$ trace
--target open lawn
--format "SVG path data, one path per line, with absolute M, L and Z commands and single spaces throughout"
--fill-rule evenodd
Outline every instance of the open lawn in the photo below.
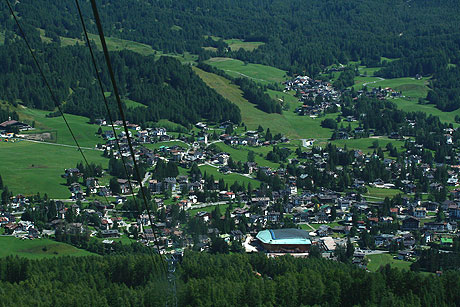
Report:
M 45 116 L 51 112 L 27 108 L 20 106 L 17 111 L 21 120 L 31 123 L 35 121 L 36 130 L 30 133 L 35 133 L 50 132 L 56 139 L 51 141 L 61 144 L 76 145 L 62 117 L 61 116 L 57 117 L 48 118 Z M 93 148 L 98 143 L 102 143 L 102 139 L 95 134 L 100 126 L 88 124 L 89 119 L 85 117 L 67 114 L 66 113 L 66 118 L 77 140 L 82 147 L 89 147 Z
M 373 200 L 377 199 L 382 200 L 386 197 L 392 198 L 393 197 L 399 194 L 405 194 L 398 189 L 389 189 L 373 187 L 367 186 L 368 192 L 363 195 L 365 197 L 369 197 L 369 200 Z
M 258 64 L 245 63 L 239 60 L 228 58 L 215 57 L 205 62 L 224 71 L 228 74 L 233 77 L 247 77 L 255 81 L 263 84 L 274 83 L 279 83 L 284 81 L 287 79 L 286 72 L 277 68 L 269 66 Z
M 131 109 L 139 107 L 147 108 L 147 106 L 141 103 L 128 99 L 122 99 L 122 100 L 125 104 L 127 108 L 131 108 Z
M 228 44 L 232 51 L 236 51 L 240 49 L 243 49 L 248 51 L 252 51 L 260 46 L 266 44 L 262 42 L 247 42 L 240 39 L 228 39 L 223 41 Z
M 400 98 L 396 98 L 391 100 L 393 102 L 401 109 L 408 112 L 420 111 L 434 116 L 438 116 L 442 122 L 452 123 L 456 127 L 459 125 L 455 121 L 455 116 L 460 115 L 460 109 L 450 112 L 444 112 L 438 109 L 432 104 L 419 104 L 418 99 Z
M 328 114 L 326 117 L 313 119 L 306 116 L 300 116 L 291 111 L 284 111 L 283 114 L 269 114 L 262 111 L 255 107 L 255 105 L 250 103 L 242 96 L 242 92 L 239 87 L 233 84 L 227 79 L 217 75 L 209 73 L 194 67 L 195 72 L 212 88 L 213 88 L 221 95 L 237 105 L 241 109 L 242 120 L 250 130 L 255 130 L 260 124 L 265 129 L 270 128 L 272 134 L 281 133 L 290 138 L 319 138 L 328 139 L 332 134 L 332 130 L 323 128 L 319 125 L 323 119 L 328 117 L 333 118 L 337 117 L 337 114 Z M 271 92 L 272 96 L 275 93 Z
M 3 179 L 3 183 L 15 194 L 20 193 L 27 195 L 39 193 L 47 193 L 50 197 L 67 199 L 71 196 L 67 186 L 64 185 L 66 181 L 61 176 L 64 172 L 64 168 L 71 168 L 83 160 L 80 153 L 74 148 L 61 146 L 54 144 L 42 144 L 25 141 L 12 143 L 0 142 L 0 173 Z M 90 164 L 91 163 L 101 164 L 106 169 L 108 165 L 108 159 L 102 157 L 102 152 L 93 150 L 83 150 Z
M 13 256 L 19 256 L 34 259 L 39 259 L 47 257 L 64 256 L 89 256 L 94 254 L 84 250 L 76 248 L 71 245 L 54 241 L 50 239 L 45 239 L 23 240 L 15 237 L 3 236 L 0 239 L 0 257 Z
M 398 268 L 404 270 L 409 270 L 412 263 L 412 262 L 402 260 L 394 259 L 393 260 L 394 255 L 388 254 L 374 254 L 376 255 L 372 255 L 366 256 L 369 260 L 367 267 L 370 271 L 374 272 L 378 270 L 381 266 L 384 266 L 388 264 L 393 268 Z
M 362 150 L 365 154 L 374 152 L 373 143 L 378 140 L 378 146 L 381 147 L 384 152 L 385 158 L 390 158 L 385 148 L 388 143 L 392 143 L 398 150 L 398 151 L 402 151 L 403 149 L 404 142 L 399 140 L 390 139 L 388 138 L 383 137 L 379 138 L 363 138 L 357 139 L 339 140 L 327 141 L 329 142 L 343 148 L 346 145 L 349 150 L 353 149 L 356 150 Z M 314 145 L 325 146 L 327 142 L 319 142 Z
M 198 57 L 194 55 L 187 52 L 183 54 L 166 54 L 161 51 L 155 50 L 149 45 L 138 42 L 122 39 L 114 37 L 109 37 L 105 37 L 109 51 L 116 51 L 127 50 L 138 53 L 145 56 L 152 56 L 159 57 L 163 55 L 175 57 L 183 63 L 192 63 L 196 61 Z M 61 46 L 68 46 L 76 44 L 85 45 L 85 41 L 79 39 L 60 36 Z M 89 39 L 93 41 L 98 49 L 102 51 L 102 49 L 99 37 L 97 34 L 88 33 Z M 41 28 L 40 30 L 42 41 L 48 43 L 52 40 L 44 36 L 44 32 Z
M 206 172 L 208 176 L 213 175 L 215 180 L 219 180 L 220 178 L 224 178 L 225 183 L 229 185 L 229 188 L 236 180 L 240 185 L 243 184 L 247 187 L 248 183 L 250 182 L 253 188 L 258 188 L 260 185 L 260 181 L 259 181 L 255 179 L 249 178 L 240 174 L 235 173 L 225 174 L 221 173 L 217 168 L 207 165 L 203 165 L 199 167 L 202 173 Z
M 227 145 L 223 143 L 216 143 L 216 146 L 220 148 L 221 150 L 230 154 L 230 155 L 234 161 L 238 161 L 247 162 L 247 160 L 248 152 L 253 149 L 251 147 L 243 146 L 234 147 Z M 254 149 L 255 154 L 254 158 L 255 162 L 259 165 L 266 166 L 276 169 L 279 167 L 279 164 L 266 160 L 265 158 L 258 155 Z M 264 147 L 270 150 L 272 150 L 272 149 L 271 145 L 270 147 Z

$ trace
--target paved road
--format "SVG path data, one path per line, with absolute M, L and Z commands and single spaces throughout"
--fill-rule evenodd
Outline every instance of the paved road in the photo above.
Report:
M 40 141 L 34 140 L 25 139 L 21 138 L 21 140 L 29 142 L 44 144 L 49 145 L 59 146 L 63 147 L 74 148 L 78 150 L 78 147 L 74 145 L 70 145 L 54 143 Z M 89 150 L 102 151 L 102 150 L 94 148 L 84 147 L 80 146 L 81 149 Z
M 363 86 L 367 86 L 369 84 L 373 84 L 377 82 L 383 81 L 386 79 L 379 77 L 376 78 L 380 79 L 375 81 L 363 83 Z

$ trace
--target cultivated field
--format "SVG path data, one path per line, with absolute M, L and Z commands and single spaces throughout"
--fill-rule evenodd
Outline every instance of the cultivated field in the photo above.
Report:
M 96 255 L 87 251 L 76 248 L 71 245 L 47 239 L 23 240 L 18 238 L 6 236 L 2 236 L 0 239 L 0 258 L 8 256 L 19 256 L 31 259 L 37 259 L 60 256 L 85 256 Z
M 393 258 L 394 256 L 390 254 L 377 254 L 375 255 L 370 255 L 366 257 L 370 260 L 367 266 L 367 267 L 370 271 L 374 272 L 378 270 L 381 266 L 384 266 L 388 264 L 393 268 L 398 268 L 404 270 L 409 270 L 412 263 L 412 262 L 402 260 L 394 259 Z
M 36 130 L 30 133 L 51 132 L 56 133 L 56 140 L 52 141 L 59 144 L 76 145 L 62 117 L 61 116 L 57 117 L 48 118 L 45 116 L 51 112 L 22 107 L 18 107 L 17 112 L 19 113 L 20 119 L 30 123 L 35 121 Z M 74 115 L 66 114 L 66 118 L 77 140 L 82 147 L 89 147 L 94 148 L 94 146 L 103 140 L 96 135 L 99 126 L 93 125 L 88 124 L 88 118 Z
M 320 126 L 320 122 L 325 118 L 335 118 L 338 114 L 328 114 L 326 117 L 313 119 L 305 116 L 299 116 L 291 111 L 299 104 L 296 102 L 290 104 L 290 111 L 284 111 L 283 114 L 268 114 L 258 109 L 255 105 L 250 103 L 244 98 L 241 90 L 235 85 L 225 78 L 211 73 L 206 72 L 195 67 L 194 70 L 210 87 L 215 89 L 220 94 L 234 103 L 240 108 L 243 122 L 245 123 L 249 130 L 255 130 L 260 124 L 265 129 L 269 127 L 272 133 L 281 133 L 290 138 L 321 138 L 325 139 L 330 138 L 332 131 L 329 129 L 325 129 Z M 279 95 L 284 94 L 278 91 Z
M 66 199 L 70 197 L 70 193 L 67 186 L 63 185 L 67 182 L 61 176 L 64 172 L 64 168 L 71 168 L 83 160 L 76 148 L 53 144 L 43 144 L 26 141 L 22 141 L 13 143 L 0 142 L 0 173 L 3 179 L 3 183 L 15 194 L 21 193 L 25 195 L 35 194 L 39 191 L 42 195 L 46 192 L 51 198 Z M 108 159 L 104 158 L 101 151 L 89 150 L 83 150 L 90 164 L 91 163 L 101 164 L 104 168 L 108 168 Z
M 252 51 L 260 46 L 266 44 L 262 42 L 247 42 L 240 39 L 228 39 L 223 41 L 228 44 L 232 51 L 236 51 L 240 49 L 243 49 L 248 51 Z
M 207 165 L 203 165 L 199 167 L 202 173 L 206 172 L 208 176 L 213 175 L 215 180 L 219 180 L 220 178 L 224 178 L 225 183 L 229 185 L 229 188 L 236 180 L 240 185 L 243 184 L 247 187 L 248 183 L 250 182 L 253 188 L 256 188 L 260 186 L 260 182 L 259 181 L 236 173 L 224 174 L 220 172 L 219 172 L 218 168 Z
M 255 81 L 263 84 L 274 83 L 279 83 L 284 81 L 287 79 L 286 72 L 277 68 L 269 66 L 258 64 L 245 63 L 239 60 L 228 58 L 222 58 L 216 57 L 206 61 L 206 63 L 224 71 L 228 74 L 233 77 L 247 77 Z

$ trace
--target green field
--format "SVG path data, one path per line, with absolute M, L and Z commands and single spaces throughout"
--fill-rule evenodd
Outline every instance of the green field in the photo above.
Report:
M 44 239 L 24 240 L 13 237 L 0 237 L 0 258 L 8 256 L 19 256 L 34 259 L 39 259 L 48 257 L 63 256 L 89 256 L 94 254 L 84 250 L 76 248 L 71 245 L 54 241 L 50 239 Z
M 334 140 L 326 142 L 324 141 L 315 143 L 315 145 L 324 147 L 329 142 L 337 146 L 342 148 L 346 145 L 348 150 L 354 149 L 355 150 L 362 150 L 366 154 L 374 152 L 373 143 L 378 140 L 378 146 L 382 148 L 383 152 L 384 152 L 385 158 L 390 158 L 387 151 L 386 151 L 385 147 L 388 143 L 392 143 L 398 150 L 398 151 L 402 151 L 403 149 L 404 142 L 399 140 L 390 139 L 383 137 L 379 138 L 365 138 L 342 140 Z
M 219 180 L 220 178 L 224 178 L 225 183 L 229 185 L 229 188 L 236 180 L 240 185 L 243 184 L 247 187 L 248 183 L 250 182 L 253 188 L 257 188 L 260 186 L 260 182 L 257 180 L 250 178 L 247 177 L 237 173 L 224 174 L 220 172 L 219 172 L 218 168 L 213 167 L 208 165 L 203 165 L 199 167 L 202 173 L 206 172 L 208 176 L 213 175 L 215 180 Z
M 17 111 L 21 120 L 31 123 L 35 121 L 36 130 L 32 133 L 51 132 L 56 133 L 56 143 L 70 145 L 76 145 L 62 117 L 61 116 L 57 117 L 48 118 L 45 116 L 51 112 L 27 108 L 20 106 Z M 85 117 L 67 114 L 66 113 L 66 118 L 77 140 L 82 147 L 89 147 L 93 148 L 98 143 L 102 143 L 102 140 L 96 133 L 99 127 L 96 125 L 92 125 L 88 124 L 89 119 Z
M 408 112 L 420 111 L 434 116 L 438 116 L 442 122 L 452 123 L 456 127 L 459 125 L 455 121 L 455 116 L 460 115 L 460 109 L 450 112 L 444 112 L 438 109 L 432 104 L 419 104 L 417 99 L 400 98 L 396 98 L 391 100 L 393 102 L 401 109 Z
M 139 103 L 135 101 L 128 99 L 122 99 L 122 100 L 125 104 L 127 108 L 135 108 L 140 107 L 147 108 L 147 106 L 141 103 Z
M 251 150 L 255 152 L 254 161 L 259 165 L 270 167 L 276 169 L 280 166 L 278 165 L 280 164 L 269 161 L 262 157 L 256 153 L 260 153 L 259 147 L 251 148 L 252 147 L 242 146 L 234 147 L 227 145 L 223 143 L 216 143 L 216 146 L 220 148 L 223 151 L 229 153 L 234 161 L 238 161 L 247 162 L 248 152 Z M 269 147 L 263 147 L 267 152 L 273 149 L 270 145 Z
M 242 76 L 250 78 L 255 81 L 263 84 L 274 83 L 279 83 L 284 81 L 287 79 L 286 72 L 277 68 L 269 66 L 258 64 L 252 64 L 250 63 L 246 64 L 242 61 L 234 59 L 228 58 L 222 58 L 216 57 L 206 61 L 206 63 L 224 71 L 228 74 L 233 77 L 242 77 Z
M 262 42 L 246 42 L 240 39 L 228 39 L 223 41 L 228 44 L 232 51 L 236 51 L 240 49 L 243 49 L 248 51 L 252 51 L 260 46 L 266 44 Z
M 393 260 L 394 255 L 388 254 L 377 254 L 373 255 L 366 256 L 369 260 L 369 262 L 367 266 L 368 270 L 372 271 L 373 272 L 377 271 L 381 266 L 386 266 L 384 265 L 390 264 L 390 266 L 394 268 L 398 268 L 404 270 L 409 270 L 412 263 L 412 262 L 402 260 L 394 259 Z
M 3 183 L 15 194 L 21 193 L 27 195 L 36 194 L 37 192 L 46 193 L 51 197 L 65 199 L 70 197 L 70 193 L 67 186 L 64 185 L 66 181 L 61 176 L 64 172 L 65 168 L 75 167 L 77 163 L 83 161 L 80 153 L 74 148 L 51 144 L 42 144 L 24 141 L 13 143 L 0 142 L 0 173 L 3 179 Z M 90 150 L 83 150 L 89 162 L 99 164 L 106 168 L 108 164 L 108 159 L 104 158 L 100 151 Z
M 378 199 L 382 200 L 386 197 L 392 198 L 393 197 L 399 194 L 405 194 L 398 189 L 391 189 L 381 188 L 366 186 L 368 190 L 369 191 L 362 196 L 371 198 L 368 200 Z
M 268 114 L 256 108 L 254 104 L 249 103 L 243 96 L 242 92 L 239 87 L 233 84 L 227 79 L 217 75 L 209 73 L 194 67 L 195 72 L 212 88 L 213 88 L 221 95 L 237 105 L 241 109 L 242 120 L 250 130 L 255 130 L 260 124 L 265 129 L 269 127 L 272 133 L 281 133 L 290 138 L 320 138 L 327 139 L 331 137 L 332 133 L 331 129 L 325 129 L 320 126 L 321 121 L 325 118 L 335 118 L 338 114 L 328 114 L 326 117 L 313 119 L 306 116 L 299 116 L 292 111 L 295 107 L 295 103 L 291 101 L 290 111 L 284 111 L 283 114 Z M 280 96 L 284 93 L 278 92 Z M 275 93 L 271 92 L 272 96 Z

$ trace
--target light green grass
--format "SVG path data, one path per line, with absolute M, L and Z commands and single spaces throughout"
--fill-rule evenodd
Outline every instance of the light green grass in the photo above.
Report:
M 266 44 L 262 42 L 246 42 L 240 39 L 228 39 L 223 41 L 228 44 L 232 51 L 236 51 L 240 49 L 243 49 L 248 51 L 252 51 L 260 46 Z
M 47 239 L 24 240 L 13 237 L 0 237 L 0 257 L 13 256 L 19 256 L 31 259 L 38 259 L 59 256 L 89 256 L 94 254 L 84 250 L 76 248 L 71 245 Z
M 382 80 L 376 77 L 359 77 L 361 76 L 355 78 L 355 89 L 358 90 L 362 89 L 364 83 L 369 82 L 376 82 L 367 85 L 368 88 L 379 87 L 385 88 L 389 87 L 397 91 L 401 91 L 403 95 L 408 98 L 425 98 L 429 89 L 427 85 L 429 78 L 423 78 L 419 80 L 409 77 L 389 79 Z
M 21 119 L 31 123 L 31 122 L 35 121 L 35 125 L 36 129 L 33 133 L 46 131 L 57 132 L 57 138 L 56 143 L 70 145 L 76 145 L 62 117 L 56 117 L 48 118 L 45 116 L 51 112 L 47 111 L 37 110 L 33 109 L 20 107 L 17 110 Z M 102 143 L 102 139 L 95 134 L 99 127 L 96 125 L 92 125 L 88 124 L 89 119 L 85 117 L 67 114 L 66 113 L 66 118 L 77 140 L 82 147 L 93 147 L 98 143 Z
M 438 109 L 432 104 L 419 104 L 417 99 L 397 98 L 390 100 L 393 102 L 402 110 L 409 112 L 413 112 L 420 111 L 434 116 L 438 116 L 442 122 L 452 123 L 455 127 L 459 125 L 455 121 L 455 116 L 460 115 L 460 109 L 450 112 L 444 112 Z
M 161 51 L 155 50 L 149 45 L 129 40 L 122 39 L 114 37 L 106 37 L 106 41 L 109 51 L 114 51 L 129 50 L 140 54 L 144 56 L 152 56 L 159 57 L 163 55 L 175 57 L 176 58 L 183 63 L 192 63 L 196 61 L 198 57 L 194 55 L 187 52 L 183 54 L 174 54 L 168 53 L 166 54 Z M 61 42 L 61 46 L 66 46 L 78 44 L 83 45 L 86 43 L 82 40 L 73 38 L 64 37 L 60 37 Z M 93 41 L 98 49 L 102 51 L 102 46 L 98 35 L 90 33 L 88 33 L 89 39 Z M 42 36 L 42 40 L 45 39 L 45 42 L 49 42 L 46 37 Z
M 219 69 L 224 70 L 228 74 L 233 77 L 247 77 L 255 81 L 263 84 L 274 83 L 279 83 L 284 81 L 287 79 L 286 72 L 277 68 L 269 66 L 258 64 L 253 64 L 249 63 L 245 65 L 243 61 L 238 60 L 229 58 L 212 58 L 205 62 Z
M 122 101 L 124 102 L 127 108 L 136 108 L 138 107 L 147 108 L 147 106 L 141 103 L 128 99 L 123 99 Z
M 83 161 L 81 155 L 76 149 L 52 144 L 41 144 L 24 141 L 13 143 L 0 142 L 0 173 L 3 179 L 3 183 L 15 194 L 21 193 L 27 195 L 35 194 L 39 191 L 42 195 L 46 193 L 53 198 L 61 198 L 65 199 L 70 197 L 70 193 L 67 186 L 63 185 L 67 182 L 61 176 L 64 172 L 64 168 L 70 168 L 75 167 L 77 163 Z M 108 164 L 108 159 L 104 158 L 100 151 L 88 150 L 83 150 L 89 162 L 99 164 L 106 168 Z
M 404 270 L 409 270 L 412 263 L 412 262 L 402 260 L 394 259 L 393 260 L 394 255 L 388 254 L 375 254 L 377 255 L 372 255 L 366 256 L 369 260 L 367 267 L 370 271 L 374 272 L 378 270 L 381 266 L 384 266 L 388 264 L 393 268 L 398 268 Z
M 392 143 L 398 150 L 399 152 L 403 150 L 404 142 L 399 140 L 390 139 L 382 137 L 383 138 L 362 138 L 358 139 L 338 140 L 334 140 L 329 142 L 337 146 L 342 148 L 346 145 L 348 150 L 361 150 L 366 154 L 374 152 L 374 148 L 372 148 L 373 142 L 378 141 L 378 144 L 382 149 L 386 158 L 390 158 L 385 148 L 388 143 Z M 319 142 L 314 145 L 325 146 L 327 142 Z
M 386 197 L 392 198 L 393 197 L 399 194 L 404 194 L 404 193 L 397 189 L 389 189 L 373 187 L 367 186 L 368 192 L 363 195 L 365 197 L 369 197 L 371 201 L 373 198 L 382 199 L 382 200 Z
M 250 182 L 253 188 L 256 188 L 260 186 L 260 182 L 259 181 L 236 173 L 224 174 L 220 173 L 217 168 L 207 165 L 203 165 L 199 167 L 202 173 L 206 172 L 208 176 L 213 175 L 215 180 L 219 180 L 221 177 L 225 182 L 225 183 L 229 185 L 229 188 L 236 180 L 240 185 L 244 184 L 247 188 L 248 183 Z
M 220 148 L 223 151 L 229 153 L 234 161 L 238 161 L 247 162 L 248 152 L 254 148 L 246 146 L 233 147 L 222 143 L 216 143 L 216 146 Z M 258 165 L 270 167 L 276 169 L 279 167 L 279 164 L 269 161 L 259 155 L 255 154 L 254 159 Z M 271 146 L 267 147 L 263 147 L 268 150 L 266 151 L 273 150 Z M 253 149 L 258 149 L 257 147 Z M 253 150 L 255 153 L 257 151 Z
M 290 111 L 284 111 L 283 114 L 268 114 L 256 108 L 254 104 L 249 103 L 243 96 L 242 91 L 235 85 L 225 78 L 199 69 L 194 67 L 195 72 L 206 82 L 208 86 L 215 89 L 219 94 L 228 99 L 240 108 L 243 122 L 245 123 L 249 130 L 255 130 L 260 124 L 265 129 L 270 128 L 272 134 L 280 133 L 290 138 L 321 138 L 328 139 L 332 134 L 332 130 L 322 128 L 320 124 L 324 118 L 335 118 L 338 114 L 328 114 L 326 117 L 313 119 L 307 116 L 300 116 Z

